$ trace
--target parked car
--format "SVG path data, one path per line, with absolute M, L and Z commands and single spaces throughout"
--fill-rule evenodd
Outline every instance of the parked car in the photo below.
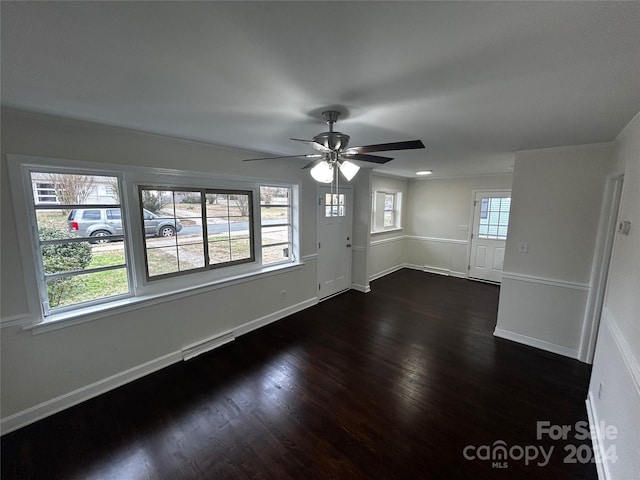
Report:
M 87 209 L 75 209 L 70 212 L 67 221 L 69 231 L 77 234 L 83 237 L 96 237 L 95 243 L 104 243 L 109 241 L 106 237 L 113 235 L 119 235 L 123 234 L 123 230 L 121 212 L 120 208 L 91 208 Z M 182 225 L 176 218 L 157 215 L 143 208 L 145 234 L 161 237 L 169 237 L 173 236 L 182 229 Z

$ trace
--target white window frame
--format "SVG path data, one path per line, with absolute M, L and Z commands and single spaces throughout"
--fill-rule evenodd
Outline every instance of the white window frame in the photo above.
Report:
M 138 308 L 141 303 L 152 304 L 252 280 L 259 276 L 276 275 L 292 268 L 301 268 L 299 249 L 299 185 L 262 179 L 143 167 L 22 155 L 7 154 L 12 195 L 16 219 L 25 219 L 16 223 L 18 237 L 28 239 L 32 248 L 21 249 L 21 257 L 27 290 L 39 288 L 42 283 L 42 273 L 37 266 L 37 229 L 32 223 L 35 213 L 33 192 L 29 171 L 34 170 L 55 170 L 65 173 L 116 176 L 120 181 L 123 225 L 129 240 L 126 253 L 130 278 L 131 294 L 125 298 L 74 308 L 44 317 L 39 298 L 34 295 L 27 295 L 29 321 L 24 328 L 32 328 L 36 334 Z M 138 194 L 139 187 L 150 185 L 180 189 L 196 188 L 230 190 L 251 190 L 253 194 L 253 223 L 255 258 L 252 262 L 160 279 L 147 280 L 146 275 L 144 253 L 144 238 L 141 211 L 142 207 Z M 289 187 L 291 194 L 291 261 L 263 266 L 262 261 L 261 228 L 260 207 L 259 185 Z
M 402 192 L 398 191 L 381 190 L 373 191 L 372 198 L 371 234 L 381 233 L 399 230 L 402 230 Z M 384 226 L 384 220 L 385 208 L 385 197 L 388 195 L 393 195 L 393 214 L 394 218 L 393 225 L 389 226 Z
M 259 187 L 259 197 L 258 202 L 260 206 L 259 214 L 261 227 L 260 232 L 261 255 L 265 248 L 285 245 L 289 250 L 289 254 L 288 259 L 263 265 L 268 266 L 272 266 L 284 264 L 295 261 L 297 257 L 294 247 L 293 235 L 294 229 L 293 216 L 294 210 L 293 187 L 281 184 L 277 185 L 262 182 Z M 281 188 L 285 188 L 289 190 L 289 203 L 285 205 L 279 204 L 268 205 L 262 203 L 260 189 L 261 187 Z M 281 242 L 263 245 L 262 242 L 262 226 L 269 227 L 287 227 L 288 231 L 288 242 Z M 262 216 L 263 208 L 271 208 L 269 207 L 277 208 L 288 207 L 288 221 L 285 223 L 272 224 L 266 225 Z
M 52 275 L 45 274 L 41 249 L 42 244 L 39 239 L 38 226 L 36 219 L 37 210 L 59 209 L 65 206 L 77 208 L 83 207 L 90 208 L 121 208 L 120 204 L 98 204 L 76 205 L 66 205 L 59 203 L 40 202 L 36 191 L 31 190 L 29 197 L 34 199 L 26 205 L 29 223 L 33 225 L 31 236 L 32 254 L 38 281 L 38 295 L 43 317 L 49 317 L 83 308 L 87 308 L 131 297 L 132 274 L 129 266 L 131 257 L 128 246 L 131 240 L 123 237 L 124 245 L 125 268 L 128 287 L 128 292 L 83 302 L 79 304 L 65 306 L 54 308 L 50 307 L 47 286 L 47 277 Z M 120 190 L 122 190 L 122 175 L 114 172 L 107 172 L 100 170 L 94 170 L 54 167 L 48 165 L 28 166 L 24 170 L 25 183 L 29 183 L 33 190 L 32 173 L 44 173 L 98 176 L 105 176 L 117 178 Z M 79 276 L 85 273 L 74 272 L 62 276 Z M 96 268 L 96 272 L 109 270 L 109 267 Z M 45 241 L 59 243 L 70 243 L 63 241 Z M 127 213 L 121 210 L 125 218 Z

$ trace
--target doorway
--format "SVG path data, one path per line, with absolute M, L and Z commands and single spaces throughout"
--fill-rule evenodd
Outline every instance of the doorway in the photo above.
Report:
M 320 300 L 327 298 L 350 288 L 351 284 L 351 255 L 352 233 L 352 189 L 344 188 L 318 187 L 317 235 L 318 243 L 317 267 L 318 277 L 318 296 Z
M 469 278 L 496 283 L 500 283 L 502 276 L 506 241 L 508 229 L 511 201 L 511 191 L 479 191 L 474 193 L 473 214 L 469 264 Z

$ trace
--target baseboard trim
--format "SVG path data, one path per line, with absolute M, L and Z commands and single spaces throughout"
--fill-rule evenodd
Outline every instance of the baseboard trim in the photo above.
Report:
M 403 264 L 395 266 L 375 274 L 370 277 L 370 281 L 377 279 L 405 268 L 409 269 L 422 271 L 426 273 L 430 273 L 445 276 L 467 279 L 468 277 L 466 272 L 462 272 L 450 270 L 442 268 L 415 264 L 403 263 Z
M 369 277 L 369 281 L 372 281 L 377 279 L 395 272 L 404 268 L 404 264 L 400 264 L 386 269 L 382 271 L 372 275 Z
M 447 269 L 429 266 L 410 264 L 403 263 L 389 268 L 370 276 L 368 280 L 372 281 L 395 272 L 404 268 L 412 269 L 434 274 L 459 278 L 468 278 L 465 272 L 452 271 Z
M 467 273 L 465 272 L 451 271 L 450 270 L 449 275 L 453 277 L 467 279 L 468 277 Z
M 182 360 L 182 355 L 180 351 L 176 351 L 93 383 L 39 404 L 4 418 L 0 421 L 0 429 L 3 435 L 66 409 L 138 379 Z
M 549 342 L 525 335 L 498 328 L 494 329 L 494 336 L 519 343 L 536 348 L 575 359 L 579 359 L 578 350 Z
M 593 401 L 592 393 L 590 390 L 585 402 L 590 429 L 590 431 L 596 433 L 591 435 L 592 444 L 594 452 L 594 458 L 599 459 L 606 459 L 605 448 L 603 444 L 603 439 L 604 437 L 600 429 L 600 424 L 597 413 L 594 407 L 595 403 Z M 595 463 L 597 471 L 598 480 L 610 480 L 610 474 L 607 462 L 603 460 L 604 461 L 596 461 Z
M 183 360 L 187 361 L 198 356 L 235 340 L 235 336 L 233 331 L 228 331 L 210 338 L 203 340 L 182 348 L 181 351 Z
M 441 268 L 437 267 L 427 266 L 423 266 L 422 269 L 425 272 L 439 275 L 448 276 L 449 276 L 451 271 L 448 269 Z
M 183 361 L 183 349 L 181 349 L 111 376 L 8 416 L 0 420 L 0 431 L 2 435 L 13 431 L 71 407 L 145 376 L 179 362 Z M 230 338 L 237 337 L 310 307 L 318 303 L 317 296 L 236 327 L 230 334 Z M 208 351 L 229 342 L 223 342 L 211 345 L 211 338 L 194 343 L 191 347 L 205 344 Z M 205 352 L 201 351 L 196 354 Z
M 422 271 L 427 273 L 431 273 L 445 276 L 449 276 L 451 272 L 447 269 L 436 267 L 421 265 L 404 263 L 402 267 Z
M 362 293 L 369 293 L 371 290 L 370 285 L 364 285 L 352 283 L 351 288 Z
M 423 271 L 424 269 L 425 268 L 421 265 L 405 263 L 404 265 L 403 263 L 403 267 L 406 268 L 414 270 L 418 270 Z
M 293 314 L 315 305 L 318 303 L 318 297 L 313 297 L 275 312 L 244 324 L 234 329 L 233 333 L 235 337 L 240 336 L 279 320 Z

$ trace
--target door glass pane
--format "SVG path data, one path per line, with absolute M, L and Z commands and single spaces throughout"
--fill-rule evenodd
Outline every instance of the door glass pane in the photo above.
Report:
M 325 217 L 332 217 L 345 216 L 345 194 L 325 194 Z
M 479 238 L 500 240 L 504 240 L 507 236 L 511 198 L 509 197 L 487 197 L 480 200 L 480 213 L 478 234 Z

